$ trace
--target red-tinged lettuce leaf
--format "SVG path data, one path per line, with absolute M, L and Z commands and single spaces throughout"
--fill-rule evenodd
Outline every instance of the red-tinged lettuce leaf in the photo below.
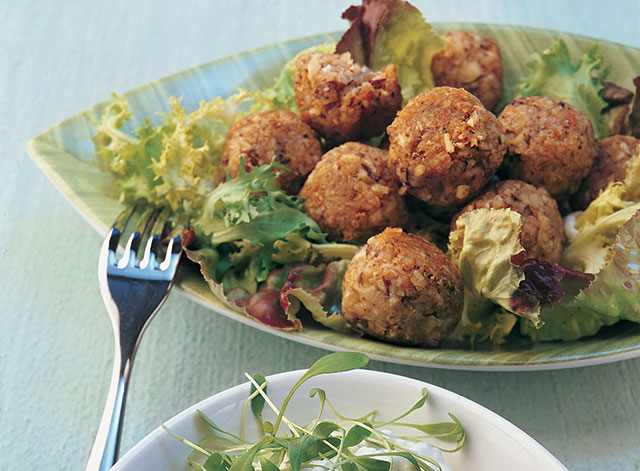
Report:
M 543 308 L 552 306 L 566 296 L 573 297 L 581 290 L 587 287 L 595 276 L 557 264 L 553 264 L 533 258 L 525 258 L 525 251 L 511 257 L 511 262 L 522 270 L 524 274 L 524 278 L 519 284 L 518 288 L 514 291 L 510 300 L 510 308 L 514 313 L 528 312 L 539 307 Z
M 222 279 L 217 279 L 216 274 L 221 258 L 216 249 L 207 247 L 202 248 L 194 244 L 195 234 L 193 230 L 187 230 L 183 236 L 183 248 L 187 257 L 200 266 L 200 271 L 214 294 L 229 307 L 271 327 L 283 330 L 302 330 L 302 322 L 297 318 L 302 309 L 308 310 L 316 321 L 334 330 L 347 331 L 348 327 L 341 314 L 341 282 L 349 260 L 338 260 L 316 266 L 310 265 L 290 265 L 272 270 L 262 285 L 258 287 L 251 273 L 251 264 L 244 269 L 250 273 L 232 275 L 228 270 Z
M 535 341 L 551 341 L 558 340 L 569 341 L 594 335 L 604 326 L 616 323 L 621 317 L 606 311 L 597 312 L 586 305 L 578 305 L 577 300 L 584 292 L 586 278 L 581 276 L 574 277 L 570 275 L 563 279 L 567 293 L 559 300 L 552 305 L 543 307 L 541 311 L 541 317 L 543 324 L 537 328 L 527 322 L 521 322 L 520 327 L 521 334 L 530 338 Z
M 630 135 L 640 139 L 640 75 L 632 79 L 635 87 L 635 93 L 618 86 L 610 82 L 605 82 L 602 97 L 609 104 L 602 114 L 604 122 L 610 130 L 612 135 Z
M 535 303 L 541 307 L 540 317 L 543 323 L 536 327 L 529 322 L 520 322 L 520 333 L 536 341 L 567 340 L 573 340 L 586 336 L 594 335 L 602 326 L 614 323 L 589 309 L 578 309 L 572 304 L 577 294 L 586 287 L 594 279 L 594 275 L 588 274 L 559 265 L 532 259 L 522 259 L 514 258 L 513 262 L 521 266 L 525 274 L 525 279 L 521 283 L 512 300 L 515 308 Z
M 430 24 L 425 21 L 419 10 L 409 3 L 401 0 L 364 0 L 360 6 L 351 6 L 343 14 L 343 18 L 349 20 L 351 25 L 336 46 L 336 53 L 350 52 L 355 61 L 377 70 L 389 64 L 395 64 L 398 71 L 398 77 L 403 97 L 405 101 L 435 86 L 431 70 L 431 57 L 444 46 L 444 41 L 434 33 Z
M 629 131 L 630 125 L 630 117 L 631 111 L 638 102 L 637 97 L 637 89 L 635 94 L 631 91 L 619 86 L 612 82 L 603 82 L 603 87 L 600 94 L 603 99 L 608 105 L 602 112 L 602 116 L 603 124 L 609 129 L 610 135 L 633 134 Z M 636 90 L 640 83 L 640 77 L 636 77 L 638 84 L 636 84 Z
M 285 330 L 299 330 L 303 327 L 298 319 L 290 320 L 280 306 L 280 294 L 279 289 L 274 288 L 277 278 L 281 274 L 274 271 L 268 277 L 261 289 L 253 293 L 241 286 L 236 286 L 226 290 L 223 283 L 215 280 L 216 267 L 220 259 L 217 250 L 210 248 L 188 248 L 195 239 L 195 232 L 191 229 L 186 231 L 183 236 L 183 250 L 188 259 L 198 264 L 203 277 L 216 297 L 233 310 L 240 311 L 264 324 L 274 328 Z
M 455 230 L 450 233 L 449 246 L 449 255 L 460 271 L 466 286 L 464 311 L 460 324 L 454 331 L 453 338 L 460 340 L 466 338 L 499 342 L 507 335 L 515 324 L 514 318 L 506 314 L 511 313 L 523 318 L 521 322 L 532 333 L 539 327 L 543 329 L 548 317 L 543 316 L 544 311 L 560 302 L 568 303 L 593 280 L 593 276 L 561 265 L 557 265 L 531 258 L 527 259 L 518 237 L 521 229 L 521 219 L 519 214 L 508 209 L 498 210 L 479 209 L 465 213 L 458 218 Z
M 274 270 L 267 278 L 264 284 L 257 292 L 252 294 L 246 299 L 246 303 L 240 305 L 249 316 L 268 326 L 286 330 L 302 330 L 302 324 L 296 316 L 297 312 L 285 313 L 280 303 L 282 279 L 287 273 L 286 269 Z
M 349 260 L 337 260 L 329 263 L 325 266 L 302 265 L 291 269 L 285 282 L 280 292 L 280 302 L 283 309 L 289 318 L 296 315 L 302 304 L 311 314 L 316 321 L 336 331 L 345 332 L 350 331 L 349 327 L 341 313 L 342 287 L 342 279 L 348 265 Z
M 621 134 L 631 135 L 637 138 L 640 138 L 640 76 L 636 76 L 633 81 L 635 86 L 635 94 L 629 106 L 629 112 L 624 121 Z

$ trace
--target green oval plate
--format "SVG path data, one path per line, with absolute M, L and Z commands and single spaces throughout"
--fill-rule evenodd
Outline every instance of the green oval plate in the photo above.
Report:
M 177 289 L 195 301 L 219 313 L 243 323 L 291 340 L 329 350 L 351 350 L 364 352 L 373 358 L 390 362 L 455 369 L 500 370 L 551 369 L 610 362 L 640 356 L 640 325 L 621 321 L 593 337 L 569 342 L 534 343 L 523 339 L 511 339 L 501 345 L 458 345 L 437 349 L 426 349 L 400 346 L 338 333 L 310 323 L 300 332 L 287 332 L 274 330 L 224 306 L 211 292 L 197 270 L 187 265 L 181 268 L 176 285 Z M 232 94 L 236 86 L 251 89 L 270 85 L 286 60 L 302 49 L 341 36 L 336 34 L 305 38 L 262 48 L 209 63 L 148 84 L 124 94 L 138 123 L 147 116 L 154 120 L 158 111 L 168 111 L 168 97 L 183 96 L 182 104 L 189 110 L 196 109 L 201 100 Z M 122 209 L 110 180 L 95 164 L 92 157 L 93 145 L 89 137 L 94 132 L 86 117 L 98 119 L 106 102 L 97 105 L 62 122 L 37 136 L 28 143 L 28 152 L 43 171 L 94 228 L 103 235 Z M 439 32 L 455 29 L 469 29 L 493 36 L 501 48 L 505 75 L 505 89 L 513 89 L 521 76 L 527 73 L 526 63 L 531 53 L 543 50 L 560 38 L 565 40 L 573 57 L 578 57 L 583 49 L 594 42 L 598 43 L 607 63 L 613 65 L 609 79 L 627 88 L 632 88 L 632 77 L 640 74 L 640 49 L 589 38 L 539 29 L 493 25 L 443 23 L 434 25 Z

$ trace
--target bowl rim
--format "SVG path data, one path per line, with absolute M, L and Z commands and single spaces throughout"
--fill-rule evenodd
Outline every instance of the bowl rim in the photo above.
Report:
M 562 470 L 567 469 L 556 457 L 537 441 L 517 426 L 495 412 L 482 405 L 448 389 L 420 380 L 397 374 L 367 369 L 359 369 L 351 371 L 321 375 L 323 381 L 333 381 L 335 385 L 342 383 L 342 387 L 351 383 L 379 384 L 382 380 L 395 386 L 418 390 L 427 389 L 430 395 L 453 402 L 466 412 L 476 415 L 482 421 L 512 436 L 527 449 L 535 450 L 537 456 L 544 457 L 547 463 L 552 463 Z M 205 411 L 215 406 L 217 410 L 243 402 L 248 394 L 250 383 L 244 382 L 210 396 L 183 410 L 163 423 L 168 428 L 175 428 L 197 416 L 197 410 Z M 137 443 L 120 458 L 113 467 L 113 471 L 130 471 L 127 465 L 167 433 L 160 425 Z M 307 370 L 302 369 L 286 371 L 265 377 L 272 388 L 291 387 Z M 318 376 L 310 381 L 318 380 Z

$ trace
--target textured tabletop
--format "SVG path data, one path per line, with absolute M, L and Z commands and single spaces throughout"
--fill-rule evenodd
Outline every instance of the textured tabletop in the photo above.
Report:
M 122 92 L 173 73 L 241 51 L 294 38 L 345 29 L 340 13 L 351 3 L 347 0 L 297 1 L 189 1 L 115 0 L 108 2 L 70 0 L 62 2 L 30 1 L 0 3 L 0 301 L 0 469 L 78 470 L 84 467 L 101 415 L 110 377 L 113 346 L 111 330 L 100 297 L 95 273 L 101 237 L 71 207 L 26 154 L 25 145 L 31 137 L 71 115 L 108 98 L 111 92 Z M 442 386 L 486 406 L 529 433 L 572 470 L 627 470 L 640 469 L 640 358 L 605 365 L 553 371 L 519 372 L 482 372 L 454 371 L 372 362 L 370 368 L 405 375 Z M 122 445 L 124 453 L 154 428 L 193 403 L 243 381 L 243 371 L 269 374 L 308 366 L 325 352 L 282 339 L 227 319 L 174 293 L 146 332 L 139 349 L 132 378 Z M 551 0 L 526 2 L 479 0 L 415 1 L 429 21 L 487 22 L 534 26 L 588 35 L 640 47 L 640 2 Z

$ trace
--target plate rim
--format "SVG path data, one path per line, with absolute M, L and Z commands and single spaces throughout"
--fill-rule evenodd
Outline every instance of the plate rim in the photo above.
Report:
M 570 357 L 534 359 L 529 358 L 525 361 L 516 361 L 508 362 L 501 359 L 499 363 L 491 364 L 491 358 L 485 358 L 477 364 L 465 359 L 458 363 L 451 360 L 444 360 L 431 359 L 423 361 L 396 357 L 363 350 L 372 359 L 391 363 L 454 370 L 495 371 L 533 371 L 571 368 L 605 364 L 640 357 L 640 341 L 633 346 L 581 355 L 575 359 Z M 27 153 L 54 186 L 83 219 L 99 234 L 103 236 L 109 228 L 103 222 L 91 217 L 91 211 L 82 210 L 81 200 L 76 201 L 72 200 L 73 191 L 68 189 L 68 185 L 40 154 L 36 148 L 36 143 L 63 126 L 74 120 L 84 117 L 91 111 L 101 109 L 109 103 L 107 99 L 74 114 L 40 132 L 28 141 L 26 147 Z M 295 332 L 278 330 L 264 325 L 240 312 L 235 311 L 223 305 L 215 306 L 200 298 L 178 282 L 174 287 L 184 296 L 216 313 L 267 333 L 299 343 L 328 351 L 344 351 L 353 349 L 310 338 Z M 571 38 L 582 41 L 592 41 L 612 47 L 626 49 L 640 55 L 640 47 L 615 42 L 584 35 L 538 27 L 507 24 L 463 22 L 433 22 L 434 29 L 469 27 L 482 29 L 497 30 Z M 315 41 L 340 35 L 345 31 L 338 31 L 290 39 L 239 52 L 191 67 L 143 84 L 118 95 L 126 97 L 154 87 L 163 82 L 192 74 L 200 69 L 242 57 L 283 46 L 308 41 Z M 113 204 L 120 204 L 116 199 Z

